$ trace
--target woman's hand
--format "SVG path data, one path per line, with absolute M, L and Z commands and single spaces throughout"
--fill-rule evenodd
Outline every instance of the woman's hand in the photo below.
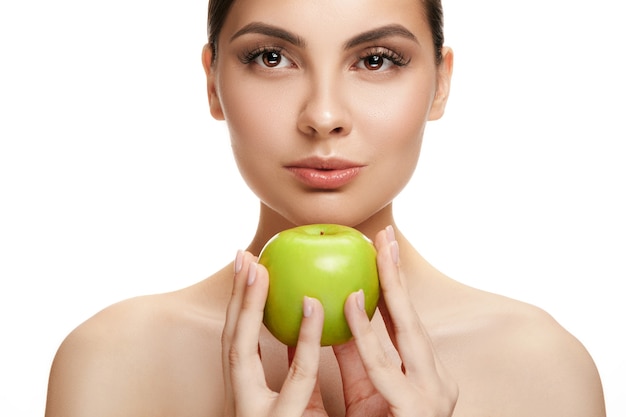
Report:
M 318 300 L 306 297 L 303 301 L 304 314 L 297 346 L 291 360 L 289 372 L 280 393 L 273 392 L 267 385 L 259 351 L 259 337 L 262 324 L 263 311 L 268 291 L 268 273 L 264 267 L 256 263 L 256 259 L 249 252 L 238 252 L 235 264 L 235 272 L 232 296 L 227 310 L 226 321 L 222 336 L 222 356 L 225 390 L 225 416 L 254 417 L 264 417 L 325 416 L 317 381 L 320 353 L 320 343 L 323 321 L 323 309 Z
M 345 305 L 345 314 L 354 337 L 352 341 L 334 348 L 342 375 L 347 416 L 392 416 L 396 417 L 413 416 L 452 416 L 458 396 L 458 387 L 439 360 L 427 334 L 412 304 L 399 272 L 399 256 L 398 245 L 392 228 L 388 227 L 376 235 L 375 244 L 378 252 L 377 261 L 383 298 L 379 306 L 388 331 L 402 362 L 401 366 L 395 363 L 385 352 L 363 308 L 363 292 L 351 293 Z

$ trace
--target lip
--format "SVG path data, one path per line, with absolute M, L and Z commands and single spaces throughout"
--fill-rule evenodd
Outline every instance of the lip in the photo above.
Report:
M 362 164 L 342 159 L 334 158 L 329 158 L 309 157 L 286 165 L 285 168 L 293 174 L 296 179 L 308 187 L 316 189 L 329 190 L 337 189 L 346 185 L 355 179 L 364 167 Z

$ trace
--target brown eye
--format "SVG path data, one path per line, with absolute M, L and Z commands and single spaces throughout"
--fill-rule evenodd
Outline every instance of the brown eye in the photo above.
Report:
M 380 55 L 372 55 L 365 58 L 364 59 L 364 66 L 369 70 L 377 70 L 381 68 L 384 64 L 385 58 Z
M 279 53 L 272 51 L 268 51 L 270 52 L 265 52 L 262 56 L 263 63 L 268 67 L 275 67 L 279 65 L 281 63 L 282 57 Z
M 288 58 L 284 55 L 280 49 L 268 49 L 263 48 L 247 53 L 239 59 L 245 64 L 254 64 L 266 69 L 281 69 L 294 68 L 295 64 Z
M 355 68 L 372 72 L 378 72 L 390 70 L 407 65 L 410 61 L 410 59 L 406 59 L 402 54 L 388 48 L 380 47 L 375 47 L 365 51 L 359 57 Z

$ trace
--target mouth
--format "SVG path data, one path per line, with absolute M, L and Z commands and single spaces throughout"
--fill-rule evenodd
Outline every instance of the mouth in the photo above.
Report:
M 323 158 L 313 157 L 297 161 L 286 165 L 285 168 L 292 173 L 295 178 L 309 188 L 324 190 L 332 190 L 340 188 L 352 182 L 359 174 L 366 165 L 342 159 L 334 158 Z

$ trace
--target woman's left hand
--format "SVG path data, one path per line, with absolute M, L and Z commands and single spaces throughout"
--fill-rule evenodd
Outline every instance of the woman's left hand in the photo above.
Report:
M 377 233 L 375 244 L 378 252 L 377 261 L 383 298 L 379 306 L 390 336 L 403 364 L 397 364 L 386 353 L 363 308 L 363 292 L 350 294 L 345 306 L 345 314 L 354 337 L 350 342 L 334 347 L 342 377 L 347 416 L 392 416 L 396 417 L 413 416 L 452 416 L 458 396 L 458 387 L 439 359 L 426 331 L 415 310 L 400 276 L 398 246 L 392 227 Z
M 317 383 L 320 351 L 320 341 L 323 323 L 323 308 L 318 300 L 306 297 L 303 301 L 304 315 L 296 348 L 291 357 L 289 372 L 280 392 L 274 392 L 268 387 L 261 360 L 259 348 L 260 331 L 269 282 L 267 270 L 263 266 L 256 263 L 256 258 L 247 252 L 240 252 L 235 263 L 235 271 L 232 296 L 228 306 L 222 338 L 222 360 L 224 377 L 225 399 L 224 417 L 292 417 L 296 416 L 315 417 L 326 416 Z

